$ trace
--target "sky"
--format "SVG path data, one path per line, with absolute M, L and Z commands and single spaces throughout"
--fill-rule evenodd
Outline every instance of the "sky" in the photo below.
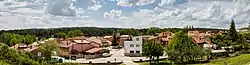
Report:
M 181 28 L 189 25 L 190 26 L 206 28 L 229 28 L 231 20 L 234 20 L 237 28 L 247 27 L 250 20 L 250 0 L 0 0 L 0 29 L 7 29 L 40 28 L 46 28 L 69 27 L 108 27 L 131 28 L 147 28 L 149 27 L 174 28 L 176 27 Z

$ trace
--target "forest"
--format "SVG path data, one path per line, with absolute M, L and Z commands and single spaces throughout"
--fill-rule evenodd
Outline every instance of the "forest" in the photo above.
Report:
M 48 38 L 53 36 L 58 33 L 69 33 L 71 31 L 76 30 L 80 30 L 82 33 L 82 35 L 87 36 L 101 36 L 112 35 L 113 33 L 113 31 L 117 30 L 117 32 L 121 34 L 125 34 L 128 35 L 128 34 L 136 36 L 137 35 L 146 35 L 158 33 L 166 31 L 175 32 L 177 32 L 186 28 L 193 30 L 202 31 L 209 31 L 216 32 L 225 30 L 227 29 L 220 29 L 204 28 L 195 28 L 191 27 L 179 28 L 163 28 L 153 27 L 140 29 L 128 28 L 106 28 L 90 27 L 64 27 L 62 28 L 54 28 L 40 29 L 36 28 L 30 29 L 24 29 L 8 30 L 2 30 L 1 29 L 0 34 L 5 33 L 12 33 L 22 35 L 35 35 L 36 37 L 43 38 Z

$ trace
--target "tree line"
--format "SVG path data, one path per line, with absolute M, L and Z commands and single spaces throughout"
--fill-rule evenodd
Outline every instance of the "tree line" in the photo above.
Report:
M 1 29 L 0 34 L 7 33 L 12 33 L 22 35 L 34 35 L 38 37 L 38 39 L 43 38 L 48 38 L 52 37 L 56 34 L 59 33 L 64 33 L 68 34 L 71 31 L 78 30 L 82 32 L 82 35 L 89 36 L 99 36 L 112 35 L 114 30 L 117 30 L 117 34 L 118 33 L 126 35 L 135 35 L 133 36 L 140 35 L 147 35 L 163 32 L 168 31 L 173 32 L 177 32 L 181 30 L 183 30 L 183 28 L 163 28 L 153 27 L 140 29 L 128 28 L 105 28 L 89 27 L 69 27 L 65 28 L 57 28 L 41 29 L 25 29 L 9 30 L 2 30 Z M 205 31 L 215 31 L 226 30 L 224 29 L 220 29 L 204 28 L 192 28 L 192 30 Z M 65 34 L 61 34 L 63 35 Z
M 36 36 L 32 35 L 27 34 L 29 35 L 22 35 L 11 33 L 3 33 L 2 35 L 1 33 L 0 40 L 1 42 L 7 44 L 9 46 L 13 46 L 13 45 L 21 43 L 30 44 L 36 41 L 37 41 L 37 40 Z

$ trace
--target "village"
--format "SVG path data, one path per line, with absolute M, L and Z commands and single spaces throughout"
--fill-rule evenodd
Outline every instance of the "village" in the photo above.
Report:
M 160 43 L 164 46 L 168 45 L 169 42 L 175 34 L 171 32 L 167 31 L 166 32 L 156 33 L 156 35 L 145 35 L 139 36 L 125 35 L 121 35 L 118 33 L 114 33 L 116 38 L 112 38 L 115 36 L 102 36 L 104 37 L 96 36 L 88 37 L 84 36 L 80 36 L 69 38 L 63 39 L 65 38 L 52 38 L 39 42 L 35 42 L 31 44 L 28 45 L 24 44 L 17 44 L 11 47 L 9 48 L 11 48 L 23 51 L 31 52 L 35 54 L 37 54 L 37 56 L 41 56 L 41 52 L 38 51 L 39 44 L 42 44 L 50 40 L 55 40 L 59 43 L 58 47 L 60 48 L 59 53 L 55 52 L 53 58 L 59 59 L 63 61 L 63 62 L 84 63 L 88 64 L 89 63 L 125 63 L 129 65 L 137 65 L 137 64 L 133 62 L 140 61 L 145 61 L 149 60 L 148 58 L 142 55 L 143 52 L 142 47 L 145 40 L 155 40 L 155 41 Z M 188 36 L 192 37 L 194 42 L 203 48 L 211 49 L 212 51 L 211 52 L 215 54 L 218 53 L 226 53 L 226 50 L 222 48 L 218 48 L 218 46 L 217 45 L 212 43 L 211 36 L 217 35 L 218 34 L 223 35 L 221 34 L 225 34 L 229 31 L 208 31 L 204 32 L 196 31 L 188 31 Z M 115 39 L 120 43 L 116 46 L 112 46 L 112 40 Z M 166 56 L 161 56 L 160 59 L 165 59 L 168 57 Z

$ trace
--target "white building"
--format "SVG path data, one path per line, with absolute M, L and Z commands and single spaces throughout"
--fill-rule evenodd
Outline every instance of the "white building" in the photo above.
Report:
M 124 45 L 125 53 L 124 51 L 125 56 L 141 56 L 142 50 L 143 37 L 141 36 L 136 36 L 138 37 L 133 37 L 131 41 L 124 41 Z

